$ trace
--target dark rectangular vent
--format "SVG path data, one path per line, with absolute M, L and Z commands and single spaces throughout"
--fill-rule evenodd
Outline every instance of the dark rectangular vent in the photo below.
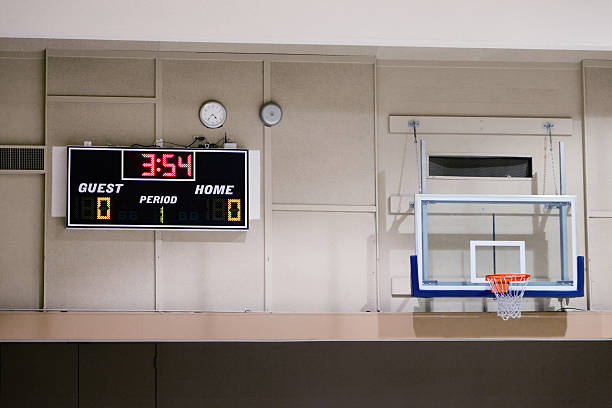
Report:
M 25 147 L 0 147 L 0 170 L 21 171 L 44 171 L 44 148 L 40 147 Z
M 511 177 L 528 178 L 532 177 L 532 157 L 490 157 L 448 156 L 429 156 L 429 176 L 436 176 L 477 177 Z

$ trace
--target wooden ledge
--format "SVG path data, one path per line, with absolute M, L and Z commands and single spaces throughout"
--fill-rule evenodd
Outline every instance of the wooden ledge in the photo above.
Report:
M 429 340 L 448 339 L 452 340 L 475 339 L 612 339 L 612 312 L 542 312 L 524 313 L 520 320 L 503 321 L 493 313 L 291 313 L 199 313 L 177 312 L 0 312 L 0 341 L 243 341 L 312 341 L 335 340 Z

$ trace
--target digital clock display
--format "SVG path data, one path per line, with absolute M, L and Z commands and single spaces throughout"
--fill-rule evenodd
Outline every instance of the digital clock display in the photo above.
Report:
M 248 151 L 223 149 L 157 149 L 98 147 L 78 147 L 68 146 L 68 167 L 67 228 L 180 229 L 221 229 L 248 230 Z
M 122 153 L 122 176 L 123 180 L 166 180 L 170 181 L 177 180 L 195 180 L 195 156 L 193 151 L 184 151 L 186 152 L 160 150 L 160 151 L 137 151 L 124 150 Z

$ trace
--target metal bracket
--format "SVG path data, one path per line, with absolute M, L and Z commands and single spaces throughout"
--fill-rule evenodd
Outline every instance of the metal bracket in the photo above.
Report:
M 422 194 L 426 193 L 427 167 L 426 169 L 427 161 L 427 152 L 426 141 L 423 139 L 421 139 L 420 144 L 420 151 L 421 155 L 420 160 L 420 177 L 421 183 L 419 192 Z
M 566 206 L 556 203 L 548 203 L 543 205 L 546 210 L 555 209 L 560 209 Z
M 557 283 L 561 285 L 565 285 L 569 286 L 573 285 L 573 281 L 567 280 L 558 280 Z

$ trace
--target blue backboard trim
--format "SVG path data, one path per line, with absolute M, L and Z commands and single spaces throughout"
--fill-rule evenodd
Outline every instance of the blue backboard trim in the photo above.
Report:
M 431 297 L 495 297 L 490 289 L 457 291 L 459 290 L 428 290 L 420 286 L 418 275 L 418 264 L 416 255 L 410 256 L 411 272 L 412 296 L 428 298 Z M 555 298 L 578 297 L 584 296 L 584 256 L 577 256 L 577 289 L 565 291 L 549 291 L 527 290 L 525 292 L 524 297 L 548 297 Z

